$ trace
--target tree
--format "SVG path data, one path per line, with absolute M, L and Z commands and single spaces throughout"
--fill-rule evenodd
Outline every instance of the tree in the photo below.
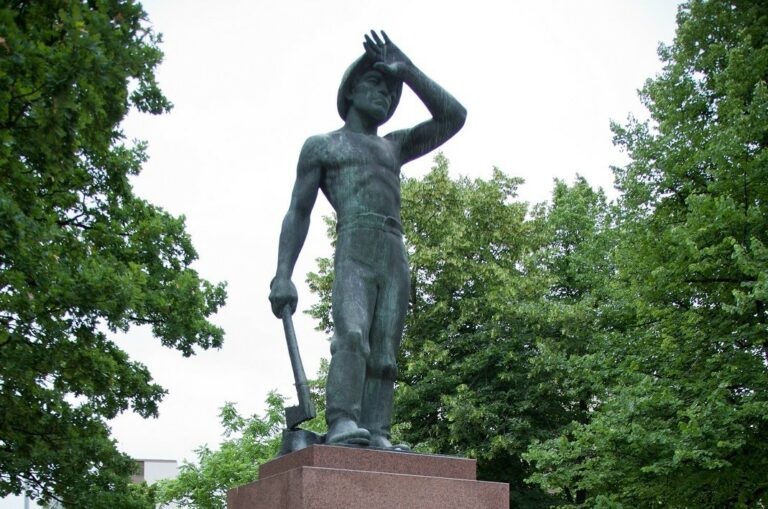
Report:
M 659 50 L 665 66 L 659 77 L 648 81 L 640 94 L 651 113 L 652 122 L 630 121 L 626 127 L 614 126 L 617 143 L 628 151 L 632 163 L 615 171 L 621 195 L 617 219 L 619 240 L 613 256 L 617 271 L 607 312 L 614 313 L 612 326 L 602 329 L 603 362 L 592 363 L 606 388 L 588 423 L 576 423 L 563 435 L 533 448 L 528 458 L 536 463 L 538 472 L 532 479 L 549 490 L 586 490 L 586 506 L 637 507 L 763 507 L 768 501 L 768 337 L 768 216 L 765 205 L 768 195 L 768 8 L 764 2 L 709 0 L 692 0 L 680 7 L 675 43 Z
M 106 331 L 128 330 L 131 325 L 148 324 L 163 344 L 191 356 L 196 348 L 219 347 L 224 332 L 206 319 L 225 302 L 225 286 L 208 283 L 189 267 L 197 256 L 184 227 L 184 217 L 177 218 L 133 195 L 128 177 L 137 174 L 146 158 L 143 144 L 127 145 L 119 125 L 131 106 L 156 115 L 172 107 L 157 86 L 153 72 L 161 60 L 160 37 L 152 32 L 140 5 L 130 0 L 102 0 L 33 2 L 20 0 L 4 3 L 0 10 L 0 310 L 0 408 L 0 496 L 24 493 L 42 500 L 57 498 L 69 507 L 127 507 L 146 505 L 127 490 L 127 478 L 135 466 L 131 459 L 118 452 L 105 421 L 130 408 L 145 417 L 157 415 L 157 405 L 164 393 L 144 366 L 133 361 L 108 338 Z
M 525 507 L 534 499 L 545 498 L 543 493 L 534 493 L 522 483 L 526 466 L 518 459 L 532 435 L 544 434 L 561 419 L 558 402 L 541 396 L 539 379 L 530 378 L 529 363 L 535 354 L 536 333 L 528 326 L 529 305 L 544 288 L 540 274 L 530 272 L 522 260 L 539 238 L 531 222 L 526 222 L 527 205 L 513 201 L 520 179 L 509 178 L 497 170 L 489 181 L 461 179 L 454 181 L 448 176 L 446 159 L 439 157 L 432 172 L 421 181 L 403 181 L 403 221 L 411 263 L 413 296 L 402 348 L 396 416 L 403 439 L 431 452 L 477 457 L 480 479 L 510 482 L 513 504 Z
M 570 428 L 570 423 L 589 423 L 595 402 L 604 396 L 604 382 L 595 367 L 604 358 L 603 331 L 611 327 L 616 314 L 611 307 L 611 290 L 615 273 L 615 265 L 609 256 L 615 245 L 616 237 L 612 211 L 602 191 L 594 191 L 583 178 L 578 177 L 572 187 L 556 180 L 551 204 L 546 204 L 540 214 L 540 228 L 544 237 L 541 247 L 530 255 L 530 262 L 545 274 L 548 287 L 542 298 L 532 304 L 538 312 L 531 315 L 530 324 L 538 331 L 537 352 L 531 361 L 531 371 L 543 377 L 554 399 L 559 400 L 565 405 L 566 413 L 559 429 L 552 429 L 551 438 Z M 585 500 L 586 492 L 578 487 L 569 487 L 548 491 L 559 494 L 566 501 L 579 503 Z M 534 443 L 540 441 L 540 437 L 532 437 Z
M 559 500 L 523 481 L 532 471 L 521 457 L 533 440 L 549 438 L 572 420 L 584 420 L 591 387 L 564 376 L 563 358 L 576 351 L 583 352 L 596 316 L 595 306 L 604 274 L 610 272 L 601 242 L 610 221 L 604 196 L 580 178 L 573 187 L 557 183 L 553 205 L 537 207 L 529 217 L 527 204 L 514 200 L 520 179 L 508 177 L 496 169 L 489 180 L 450 179 L 447 160 L 440 154 L 432 171 L 422 179 L 402 180 L 402 217 L 412 276 L 412 298 L 402 344 L 395 407 L 396 437 L 414 445 L 417 451 L 475 457 L 480 479 L 510 482 L 513 507 L 547 507 Z M 309 275 L 310 286 L 321 298 L 311 310 L 323 329 L 331 333 L 330 296 L 333 274 L 330 260 L 320 259 L 318 273 Z
M 156 502 L 162 504 L 173 502 L 180 506 L 198 509 L 226 509 L 226 494 L 228 490 L 257 480 L 260 465 L 274 458 L 278 453 L 281 441 L 281 431 L 285 428 L 284 409 L 285 397 L 273 392 L 266 399 L 267 408 L 263 416 L 255 414 L 249 417 L 242 417 L 233 403 L 227 403 L 221 408 L 220 417 L 225 439 L 215 451 L 204 444 L 196 450 L 197 462 L 186 462 L 181 466 L 179 474 L 175 479 L 160 481 L 152 486 L 156 493 Z M 325 383 L 327 378 L 328 362 L 323 360 L 317 379 L 308 381 L 312 398 L 317 410 L 317 417 L 303 424 L 302 428 L 320 433 L 325 432 Z

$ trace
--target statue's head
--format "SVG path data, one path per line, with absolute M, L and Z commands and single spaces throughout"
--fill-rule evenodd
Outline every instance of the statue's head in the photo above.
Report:
M 338 91 L 337 100 L 337 106 L 338 112 L 342 119 L 346 120 L 347 114 L 351 104 L 351 96 L 356 86 L 359 82 L 366 74 L 371 72 L 379 74 L 384 79 L 391 94 L 391 100 L 388 112 L 382 123 L 387 121 L 393 114 L 399 102 L 402 91 L 403 83 L 399 80 L 375 70 L 373 66 L 373 61 L 365 55 L 363 55 L 350 65 L 343 77 Z

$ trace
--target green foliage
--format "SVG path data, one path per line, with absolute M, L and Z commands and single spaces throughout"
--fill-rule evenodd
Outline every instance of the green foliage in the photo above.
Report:
M 224 287 L 202 280 L 190 266 L 196 256 L 182 218 L 176 218 L 133 195 L 129 177 L 138 173 L 146 157 L 143 144 L 125 145 L 119 123 L 131 107 L 157 115 L 171 108 L 155 82 L 154 71 L 162 56 L 141 6 L 130 0 L 94 0 L 90 1 L 6 2 L 0 8 L 0 333 L 0 496 L 25 492 L 36 499 L 60 498 L 67 507 L 128 507 L 143 497 L 132 496 L 126 485 L 134 463 L 117 451 L 105 421 L 130 408 L 145 417 L 154 416 L 165 390 L 155 384 L 145 366 L 130 360 L 103 332 L 125 330 L 134 324 L 148 324 L 163 344 L 190 356 L 196 348 L 219 347 L 224 332 L 206 320 L 225 301 Z
M 768 218 L 765 205 L 768 199 L 768 6 L 764 2 L 693 0 L 680 9 L 675 43 L 659 50 L 666 67 L 658 77 L 647 82 L 641 94 L 650 111 L 653 122 L 630 121 L 626 127 L 614 126 L 616 142 L 627 150 L 633 162 L 615 172 L 622 195 L 617 216 L 618 244 L 612 256 L 617 270 L 601 335 L 605 354 L 601 363 L 585 356 L 578 362 L 590 362 L 606 389 L 588 423 L 576 423 L 562 436 L 534 447 L 528 457 L 540 471 L 531 479 L 550 490 L 585 490 L 587 507 L 601 500 L 630 507 L 763 507 L 768 500 L 768 348 L 767 344 Z
M 558 182 L 551 207 L 538 207 L 526 221 L 526 206 L 513 200 L 519 181 L 496 171 L 490 181 L 449 180 L 444 160 L 438 157 L 436 169 L 421 182 L 409 180 L 403 184 L 404 222 L 410 251 L 415 293 L 404 339 L 401 384 L 397 400 L 397 419 L 402 422 L 405 439 L 435 452 L 467 455 L 478 459 L 478 475 L 483 479 L 509 482 L 513 507 L 544 507 L 557 502 L 554 498 L 523 483 L 531 467 L 520 458 L 532 441 L 550 436 L 571 420 L 583 420 L 592 389 L 560 366 L 572 353 L 584 351 L 595 319 L 594 306 L 600 295 L 595 293 L 607 264 L 599 241 L 607 209 L 603 195 L 592 190 L 582 178 L 572 188 Z
M 323 331 L 327 333 L 331 333 L 333 329 L 333 323 L 331 309 L 331 298 L 333 282 L 333 260 L 329 258 L 320 257 L 315 260 L 318 265 L 317 272 L 310 272 L 307 276 L 306 281 L 311 292 L 317 295 L 318 299 L 305 313 L 309 314 L 318 320 L 317 330 Z M 336 220 L 335 215 L 331 217 L 324 216 L 323 219 L 326 226 L 326 232 L 334 249 L 336 242 Z
M 196 462 L 185 462 L 180 468 L 179 475 L 174 479 L 161 481 L 152 486 L 157 492 L 156 503 L 174 502 L 180 506 L 198 509 L 226 509 L 226 494 L 229 489 L 257 480 L 259 465 L 274 458 L 279 450 L 282 430 L 285 426 L 284 415 L 284 396 L 271 392 L 266 400 L 267 408 L 263 417 L 256 414 L 249 417 L 242 417 L 232 403 L 227 403 L 221 408 L 220 416 L 224 439 L 216 451 L 204 445 L 196 450 Z M 314 419 L 303 424 L 302 428 L 321 433 L 325 433 L 325 383 L 327 378 L 328 362 L 323 360 L 317 379 L 307 381 L 318 413 Z
M 535 350 L 535 334 L 526 325 L 527 306 L 512 306 L 513 302 L 532 301 L 542 288 L 537 276 L 531 276 L 521 262 L 535 231 L 525 220 L 527 206 L 511 201 L 521 180 L 507 177 L 497 170 L 490 181 L 448 178 L 446 159 L 437 157 L 435 169 L 421 181 L 407 180 L 403 182 L 403 219 L 411 265 L 413 297 L 403 342 L 395 420 L 402 423 L 398 429 L 406 441 L 425 451 L 465 455 L 479 459 L 479 477 L 487 480 L 519 480 L 524 466 L 519 459 L 529 436 L 544 433 L 559 420 L 543 417 L 558 411 L 538 403 L 537 381 L 528 378 L 528 365 Z M 523 487 L 518 481 L 512 489 Z
M 212 450 L 206 444 L 195 450 L 197 457 L 196 463 L 184 462 L 180 468 L 178 476 L 174 479 L 161 481 L 155 484 L 158 494 L 158 503 L 175 502 L 181 507 L 226 509 L 226 493 L 228 489 L 257 480 L 259 465 L 275 456 L 279 448 L 280 440 L 280 428 L 284 426 L 283 407 L 284 397 L 272 392 L 267 399 L 267 409 L 263 418 L 256 415 L 246 418 L 241 416 L 232 403 L 226 403 L 220 413 L 221 424 L 224 429 L 223 435 L 226 439 L 219 446 L 218 450 Z

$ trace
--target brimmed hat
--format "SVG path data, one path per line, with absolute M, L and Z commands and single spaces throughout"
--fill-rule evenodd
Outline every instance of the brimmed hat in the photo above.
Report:
M 337 100 L 337 110 L 342 119 L 345 120 L 350 106 L 350 99 L 347 97 L 360 76 L 370 70 L 374 70 L 373 62 L 365 53 L 348 67 L 344 74 L 338 91 Z M 394 92 L 387 116 L 385 121 L 389 120 L 393 114 L 399 102 L 403 85 L 402 81 L 398 80 L 394 88 Z

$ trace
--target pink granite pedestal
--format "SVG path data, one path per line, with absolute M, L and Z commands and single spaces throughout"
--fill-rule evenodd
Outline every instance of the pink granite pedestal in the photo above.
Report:
M 227 509 L 324 509 L 333 508 L 398 509 L 507 509 L 509 505 L 509 484 L 476 481 L 476 460 L 451 457 L 338 446 L 314 445 L 263 464 L 260 468 L 260 480 L 228 491 Z

